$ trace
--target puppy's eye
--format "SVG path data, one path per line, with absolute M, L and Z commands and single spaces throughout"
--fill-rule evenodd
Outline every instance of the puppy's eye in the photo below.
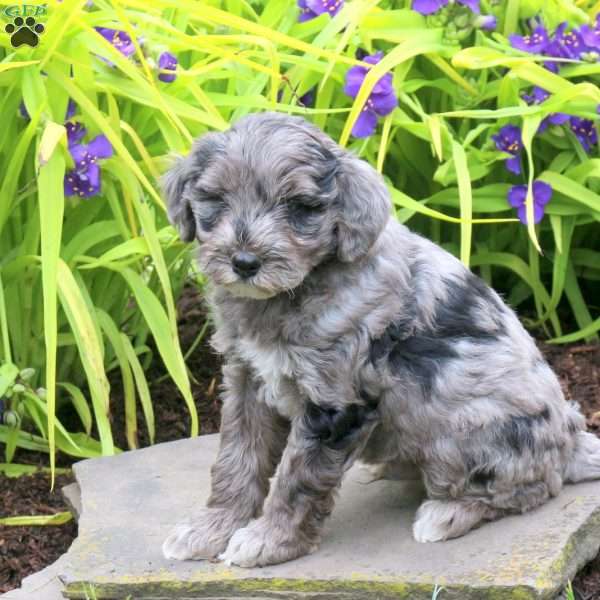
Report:
M 214 227 L 225 208 L 225 204 L 221 198 L 217 196 L 206 196 L 199 199 L 193 206 L 193 211 L 202 229 L 207 232 L 211 231 Z
M 299 227 L 312 221 L 324 212 L 325 206 L 317 199 L 306 196 L 295 196 L 287 200 L 288 212 L 290 223 L 294 226 Z

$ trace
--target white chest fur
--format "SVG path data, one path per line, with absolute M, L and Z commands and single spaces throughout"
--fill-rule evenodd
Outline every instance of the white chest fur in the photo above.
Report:
M 249 363 L 265 385 L 264 401 L 281 415 L 291 419 L 301 411 L 301 402 L 293 382 L 295 369 L 291 355 L 284 346 L 277 344 L 266 346 L 257 343 L 253 338 L 241 337 L 238 341 L 237 349 L 243 359 Z

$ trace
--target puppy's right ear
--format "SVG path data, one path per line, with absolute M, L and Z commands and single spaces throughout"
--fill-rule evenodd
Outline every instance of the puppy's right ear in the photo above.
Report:
M 195 142 L 189 154 L 184 157 L 178 157 L 172 166 L 163 176 L 161 180 L 161 186 L 167 202 L 168 217 L 171 223 L 178 229 L 181 239 L 186 242 L 190 242 L 195 238 L 196 230 L 195 219 L 190 204 L 188 185 L 199 178 L 218 146 L 215 139 L 218 134 L 207 134 Z

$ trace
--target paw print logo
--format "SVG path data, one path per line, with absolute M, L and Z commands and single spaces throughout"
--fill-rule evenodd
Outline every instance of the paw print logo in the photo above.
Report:
M 25 20 L 19 16 L 14 19 L 12 23 L 7 23 L 4 29 L 7 34 L 12 34 L 10 40 L 12 46 L 16 48 L 24 44 L 34 47 L 38 45 L 39 37 L 45 30 L 44 25 L 37 23 L 33 17 L 27 17 Z

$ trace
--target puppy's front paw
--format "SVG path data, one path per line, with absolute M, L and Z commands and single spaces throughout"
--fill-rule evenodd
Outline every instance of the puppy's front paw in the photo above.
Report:
M 229 542 L 226 550 L 218 558 L 229 565 L 236 565 L 242 567 L 264 566 L 288 561 L 316 550 L 317 545 L 309 546 L 300 540 L 285 534 L 279 529 L 270 525 L 266 519 L 262 518 L 252 522 L 248 526 L 236 531 Z
M 246 522 L 235 517 L 231 510 L 219 508 L 206 508 L 196 517 L 188 521 L 178 524 L 163 543 L 162 550 L 165 558 L 181 560 L 192 559 L 209 559 L 216 556 L 225 549 L 231 536 L 239 527 L 243 526 Z

